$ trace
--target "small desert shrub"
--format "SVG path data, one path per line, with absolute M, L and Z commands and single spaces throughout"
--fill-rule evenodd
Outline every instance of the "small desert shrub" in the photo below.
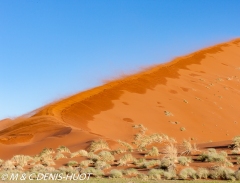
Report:
M 98 155 L 100 158 L 100 160 L 108 162 L 113 162 L 115 159 L 113 155 L 108 151 L 101 151 Z
M 127 169 L 123 171 L 123 174 L 129 176 L 137 176 L 139 173 L 136 169 L 132 168 L 128 169 Z
M 88 156 L 88 152 L 85 150 L 79 150 L 78 152 L 80 155 L 81 156 L 87 157 Z
M 140 131 L 143 135 L 147 130 L 147 129 L 144 125 L 140 124 L 138 125 L 134 125 L 131 127 L 135 128 L 140 129 Z
M 236 155 L 240 153 L 240 149 L 238 148 L 234 148 L 231 152 L 231 153 Z
M 240 163 L 240 157 L 237 157 L 236 162 L 239 166 Z
M 42 170 L 46 169 L 44 168 L 46 167 L 41 164 L 37 164 L 33 166 L 31 170 L 31 171 L 36 172 L 42 172 Z
M 189 167 L 190 168 L 186 168 L 182 170 L 181 170 L 179 174 L 180 178 L 186 180 L 184 179 L 191 178 L 196 179 L 196 171 L 194 169 Z
M 15 167 L 12 161 L 10 160 L 6 160 L 8 161 L 3 162 L 1 168 L 4 170 L 9 170 L 7 171 L 15 169 Z
M 42 165 L 46 166 L 50 166 L 55 165 L 55 162 L 54 161 L 50 159 L 48 161 L 47 159 L 42 161 Z
M 57 153 L 55 157 L 54 156 L 54 160 L 59 160 L 60 159 L 67 158 L 61 153 Z
M 29 156 L 21 155 L 17 155 L 13 156 L 11 160 L 16 164 L 14 165 L 26 166 L 27 165 L 29 161 L 33 160 L 33 158 Z
M 209 150 L 208 148 L 208 151 L 202 153 L 198 158 L 198 160 L 208 162 L 217 162 L 220 166 L 224 166 L 229 167 L 233 166 L 231 162 L 225 157 L 227 157 L 227 153 L 223 151 L 222 151 L 219 153 L 217 153 L 215 149 L 210 148 Z
M 174 171 L 164 171 L 163 174 L 164 179 L 170 180 L 176 177 L 176 172 Z
M 91 164 L 93 164 L 93 161 L 91 160 L 85 160 L 81 161 L 79 165 L 81 166 L 79 167 L 87 167 Z
M 71 153 L 69 149 L 65 146 L 60 146 L 57 148 L 57 152 L 62 153 Z
M 110 177 L 115 178 L 122 178 L 123 176 L 122 172 L 121 171 L 116 169 L 112 169 L 110 172 Z
M 122 156 L 119 160 L 119 166 L 123 166 L 127 164 L 129 162 L 131 162 L 135 160 L 135 158 L 131 155 L 133 154 L 126 154 Z
M 148 181 L 148 176 L 147 175 L 143 173 L 139 173 L 137 176 L 137 178 L 143 180 L 144 181 Z
M 238 170 L 235 172 L 235 176 L 237 180 L 240 180 L 240 170 Z
M 74 161 L 69 161 L 67 164 L 67 166 L 77 166 L 78 164 L 78 162 Z
M 16 168 L 16 170 L 20 170 L 20 171 L 24 170 L 22 166 L 21 165 L 17 165 Z
M 153 146 L 151 150 L 145 155 L 146 157 L 149 156 L 158 156 L 159 155 L 159 151 L 158 148 Z
M 147 163 L 147 160 L 143 158 L 139 158 L 141 159 L 135 159 L 133 163 L 135 165 L 138 167 L 143 167 L 143 165 L 146 161 Z
M 112 166 L 104 161 L 96 161 L 94 165 L 96 169 L 102 169 L 100 170 L 107 169 L 112 168 L 110 167 Z
M 44 160 L 46 161 L 49 160 L 53 160 L 53 156 L 49 154 L 44 156 L 43 155 L 40 159 L 41 161 L 45 161 Z
M 108 150 L 110 149 L 107 142 L 103 140 L 99 140 L 97 141 L 93 141 L 90 145 L 90 149 L 89 147 L 90 152 L 94 152 L 105 149 Z
M 229 168 L 223 167 L 218 167 L 214 169 L 215 170 L 210 171 L 210 178 L 215 179 L 220 179 L 218 178 L 225 180 L 235 180 L 235 176 L 234 176 L 235 174 L 233 170 Z
M 72 153 L 71 154 L 71 158 L 81 156 L 87 157 L 88 156 L 88 152 L 84 150 L 82 150 Z
M 40 162 L 42 157 L 41 157 L 37 155 L 33 157 L 33 160 L 36 164 L 36 162 Z
M 164 157 L 169 159 L 173 162 L 176 163 L 178 161 L 177 156 L 177 148 L 172 144 L 174 143 L 171 143 L 165 147 L 163 151 L 165 155 Z
M 178 160 L 179 164 L 180 164 L 184 166 L 189 166 L 189 163 L 191 163 L 191 159 L 184 156 L 180 156 L 179 158 L 178 156 Z
M 65 167 L 67 166 L 63 166 L 58 169 L 61 173 L 65 173 L 66 175 L 75 173 L 79 173 L 79 172 L 75 170 L 77 169 L 75 169 L 71 166 Z
M 39 156 L 41 157 L 44 156 L 49 155 L 55 153 L 55 151 L 51 148 L 44 148 L 40 154 Z
M 81 173 L 93 173 L 91 174 L 95 177 L 100 177 L 104 176 L 104 172 L 102 170 L 93 168 L 94 167 L 89 167 L 81 171 Z
M 180 154 L 186 154 L 186 155 L 190 154 L 194 151 L 198 151 L 197 150 L 196 144 L 194 144 L 192 145 L 189 141 L 185 140 L 184 139 L 182 144 L 183 152 Z
M 127 150 L 118 149 L 116 150 L 115 150 L 111 152 L 113 155 L 125 153 L 126 151 Z
M 205 168 L 199 168 L 197 171 L 197 177 L 200 179 L 204 178 L 202 179 L 207 179 L 209 174 L 209 171 Z
M 129 143 L 119 140 L 118 139 L 118 143 L 122 146 L 125 147 L 126 150 L 130 152 L 133 152 L 133 148 Z
M 235 136 L 237 137 L 234 137 L 232 141 L 233 141 L 233 146 L 234 148 L 239 147 L 240 147 L 240 136 Z
M 94 161 L 96 161 L 100 159 L 100 157 L 92 152 L 88 153 L 88 158 Z
M 81 155 L 77 152 L 73 152 L 75 153 L 71 153 L 70 157 L 72 158 L 80 156 Z
M 145 168 L 150 169 L 148 168 L 157 167 L 155 166 L 160 167 L 161 165 L 161 161 L 159 160 L 152 160 L 144 162 L 142 166 L 141 167 L 141 168 Z
M 160 169 L 152 169 L 148 172 L 147 176 L 148 174 L 149 179 L 157 180 L 161 180 L 161 175 L 163 175 L 164 171 Z
M 168 169 L 168 167 L 170 167 L 173 163 L 170 159 L 166 158 L 162 158 L 164 159 L 161 159 L 160 167 L 163 169 Z

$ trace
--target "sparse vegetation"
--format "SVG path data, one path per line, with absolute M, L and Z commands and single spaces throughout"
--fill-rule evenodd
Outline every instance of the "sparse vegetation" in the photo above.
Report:
M 71 153 L 69 149 L 65 146 L 60 146 L 57 148 L 57 152 L 62 153 Z
M 202 179 L 231 180 L 240 179 L 240 171 L 234 171 L 228 167 L 233 166 L 232 161 L 235 164 L 240 164 L 239 147 L 237 141 L 238 138 L 234 138 L 235 140 L 231 147 L 233 147 L 232 152 L 235 156 L 228 157 L 227 151 L 220 151 L 213 148 L 210 148 L 203 152 L 197 157 L 197 161 L 211 162 L 215 165 L 208 168 L 201 167 L 195 170 L 191 167 L 183 168 L 182 166 L 194 165 L 189 155 L 193 152 L 198 151 L 195 145 L 191 143 L 191 141 L 184 140 L 181 146 L 175 145 L 175 140 L 163 134 L 146 134 L 146 128 L 142 125 L 136 125 L 133 127 L 141 131 L 134 137 L 133 146 L 123 141 L 118 142 L 125 148 L 109 151 L 110 150 L 106 142 L 101 140 L 93 141 L 90 146 L 90 152 L 83 150 L 81 150 L 71 153 L 69 149 L 64 146 L 58 147 L 56 152 L 50 148 L 43 149 L 42 152 L 35 156 L 17 155 L 6 161 L 0 160 L 0 175 L 4 172 L 24 172 L 28 173 L 35 172 L 51 172 L 64 173 L 64 175 L 69 175 L 73 173 L 92 173 L 95 178 L 106 177 L 118 179 L 123 177 L 127 178 L 134 177 L 145 181 L 150 180 L 155 180 L 157 181 L 162 179 L 166 180 L 177 179 Z M 65 166 L 60 167 L 56 169 L 53 166 L 56 160 L 63 159 L 61 158 L 66 158 Z M 80 162 L 75 161 L 77 156 L 82 156 Z M 138 154 L 138 158 L 134 157 L 137 152 Z M 161 142 L 161 147 L 156 145 Z M 145 151 L 143 152 L 138 152 L 134 150 Z M 113 168 L 118 165 L 118 169 Z M 196 162 L 196 158 L 193 155 L 194 159 Z M 147 156 L 147 160 L 143 158 Z M 130 166 L 126 170 L 126 166 Z M 236 153 L 233 152 L 235 149 Z M 154 146 L 149 145 L 154 144 Z
M 111 150 L 110 149 L 107 142 L 101 139 L 102 140 L 97 140 L 92 142 L 90 145 L 89 151 L 91 152 L 95 152 L 101 150 L 105 150 L 103 149 L 107 150 Z
M 183 141 L 182 146 L 181 146 L 183 150 L 181 154 L 183 155 L 184 154 L 188 155 L 192 153 L 194 151 L 198 151 L 197 146 L 196 148 L 196 144 L 194 144 L 192 145 L 190 141 L 184 140 Z
M 115 178 L 119 178 L 123 177 L 123 175 L 121 171 L 116 169 L 112 169 L 110 172 L 110 177 Z
M 112 162 L 116 159 L 114 157 L 110 152 L 106 151 L 101 151 L 98 155 L 100 158 L 100 160 L 108 162 Z
M 159 151 L 157 147 L 153 146 L 151 150 L 145 155 L 146 157 L 149 156 L 158 156 L 159 155 Z
M 128 162 L 132 162 L 136 160 L 135 159 L 132 155 L 133 154 L 126 154 L 124 155 L 120 158 L 118 164 L 119 162 L 119 166 L 122 166 L 127 165 Z
M 183 156 L 182 156 L 178 157 L 178 159 L 179 164 L 180 164 L 184 166 L 189 166 L 189 163 L 191 163 L 191 159 L 187 157 Z
M 191 167 L 183 169 L 182 169 L 179 174 L 179 177 L 185 180 L 188 178 L 191 178 L 196 179 L 197 177 L 196 178 L 197 173 L 196 175 L 197 172 L 192 168 Z
M 118 139 L 118 143 L 124 147 L 127 151 L 132 152 L 133 152 L 133 148 L 129 143 L 119 140 Z
M 78 162 L 76 161 L 69 161 L 67 164 L 67 166 L 77 166 L 78 164 Z
M 197 173 L 197 177 L 200 179 L 207 179 L 209 175 L 209 171 L 205 168 L 198 168 Z

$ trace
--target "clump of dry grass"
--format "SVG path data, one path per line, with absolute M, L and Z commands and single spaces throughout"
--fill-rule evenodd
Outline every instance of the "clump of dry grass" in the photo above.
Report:
M 108 162 L 112 162 L 116 159 L 114 157 L 110 152 L 106 151 L 101 151 L 98 155 L 100 158 L 100 160 Z
M 147 169 L 155 167 L 158 167 L 158 169 L 161 165 L 161 161 L 159 160 L 151 160 L 143 162 L 143 164 L 139 167 L 143 168 L 147 168 Z
M 41 157 L 55 153 L 55 151 L 51 148 L 45 148 L 41 151 L 43 152 L 40 152 L 39 156 Z
M 104 161 L 96 161 L 94 165 L 96 169 L 101 169 L 102 170 L 111 168 L 111 165 Z
M 201 154 L 198 158 L 198 160 L 208 162 L 215 162 L 219 165 L 218 166 L 228 167 L 232 167 L 233 165 L 227 158 L 227 153 L 223 151 L 222 151 L 218 153 L 215 149 L 211 148 Z
M 195 179 L 197 178 L 197 173 L 193 168 L 189 167 L 190 168 L 185 168 L 180 171 L 179 176 L 181 178 L 185 180 L 188 178 L 192 178 Z
M 232 145 L 233 148 L 239 148 L 240 146 L 240 136 L 235 136 L 232 140 L 233 144 Z
M 67 164 L 67 166 L 72 166 L 73 167 L 78 165 L 78 162 L 76 161 L 69 161 Z
M 57 153 L 54 158 L 54 160 L 59 160 L 60 159 L 67 158 L 64 154 L 60 153 Z
M 236 179 L 235 176 L 235 172 L 231 169 L 226 167 L 220 166 L 221 167 L 217 167 L 210 171 L 209 173 L 209 177 L 213 179 L 217 179 L 230 180 L 234 181 Z
M 163 151 L 164 155 L 165 153 L 164 158 L 166 158 L 175 163 L 179 162 L 178 161 L 178 157 L 177 159 L 178 152 L 177 149 L 174 145 L 173 143 L 169 143 L 164 149 Z
M 126 152 L 126 150 L 120 149 L 116 149 L 118 150 L 113 150 L 111 153 L 114 155 L 118 154 L 122 154 Z
M 95 163 L 91 160 L 84 160 L 82 161 L 81 161 L 79 165 L 81 166 L 79 167 L 88 167 L 89 165 Z
M 197 173 L 196 173 L 198 178 L 201 179 L 207 179 L 209 175 L 209 170 L 205 168 L 198 168 Z
M 127 165 L 127 163 L 132 162 L 136 160 L 132 155 L 133 154 L 126 154 L 124 155 L 120 158 L 118 162 L 120 167 L 121 166 Z
M 181 154 L 183 155 L 184 154 L 188 155 L 195 151 L 199 151 L 196 146 L 196 144 L 191 144 L 191 142 L 186 140 L 183 140 L 182 146 L 180 146 L 184 149 L 183 150 Z
M 119 140 L 118 139 L 118 143 L 126 149 L 127 151 L 132 152 L 133 152 L 133 148 L 129 143 Z
M 160 169 L 152 169 L 148 172 L 147 176 L 148 174 L 149 179 L 156 180 L 161 180 L 161 176 L 163 175 L 164 171 Z
M 15 165 L 19 165 L 23 167 L 27 165 L 29 161 L 31 161 L 34 159 L 32 157 L 24 155 L 17 155 L 13 156 L 11 160 Z
M 15 169 L 14 163 L 10 160 L 6 160 L 8 161 L 3 162 L 1 168 L 4 170 L 9 170 L 7 171 Z
M 88 152 L 85 150 L 79 150 L 79 151 L 72 153 L 71 154 L 71 158 L 81 156 L 87 157 L 88 156 Z
M 90 152 L 94 152 L 105 149 L 107 150 L 111 150 L 110 149 L 107 142 L 101 139 L 102 140 L 97 140 L 92 142 L 90 145 L 89 150 Z
M 191 158 L 185 157 L 186 156 L 182 156 L 178 157 L 178 159 L 179 164 L 180 164 L 184 166 L 189 166 L 189 163 L 191 163 Z
M 96 161 L 100 159 L 100 157 L 92 152 L 88 153 L 88 158 L 94 161 Z
M 135 168 L 131 168 L 129 169 L 123 170 L 123 174 L 129 176 L 135 177 L 139 174 L 138 170 L 134 169 Z
M 123 176 L 122 171 L 116 169 L 112 169 L 109 174 L 110 174 L 110 177 L 115 178 L 122 178 Z
M 57 152 L 62 153 L 71 153 L 69 149 L 65 146 L 60 146 L 57 148 Z
M 105 175 L 103 171 L 99 169 L 96 169 L 92 167 L 89 167 L 81 171 L 81 173 L 92 173 L 93 176 L 99 178 Z
M 159 155 L 159 151 L 157 147 L 153 146 L 151 150 L 145 155 L 145 157 L 150 156 L 158 156 Z

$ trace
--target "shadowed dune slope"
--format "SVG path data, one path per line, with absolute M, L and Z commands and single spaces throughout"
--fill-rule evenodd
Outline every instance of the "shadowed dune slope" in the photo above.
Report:
M 37 110 L 34 115 L 16 120 L 6 120 L 0 123 L 0 147 L 10 151 L 14 150 L 20 153 L 29 152 L 30 147 L 34 150 L 45 147 L 55 147 L 59 145 L 71 146 L 72 148 L 79 147 L 86 148 L 90 140 L 98 138 L 104 138 L 111 142 L 120 139 L 130 142 L 133 136 L 136 132 L 132 127 L 133 124 L 142 124 L 148 128 L 149 132 L 163 133 L 173 137 L 178 141 L 191 138 L 198 143 L 213 141 L 231 140 L 234 135 L 240 135 L 240 115 L 239 111 L 240 95 L 240 38 L 232 41 L 214 46 L 198 51 L 186 56 L 177 58 L 168 63 L 154 66 L 144 71 L 116 80 L 110 82 L 98 87 L 77 94 L 59 101 L 45 106 Z

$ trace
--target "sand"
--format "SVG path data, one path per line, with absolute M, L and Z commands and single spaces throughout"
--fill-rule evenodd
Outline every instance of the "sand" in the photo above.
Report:
M 26 154 L 33 155 L 39 152 L 45 147 L 50 147 L 55 148 L 63 144 L 73 151 L 82 148 L 87 148 L 91 140 L 105 138 L 113 147 L 118 139 L 131 142 L 133 135 L 137 132 L 131 126 L 135 124 L 142 124 L 148 128 L 149 133 L 163 133 L 175 138 L 179 143 L 184 139 L 190 139 L 199 144 L 211 142 L 228 141 L 232 139 L 235 135 L 240 135 L 239 129 L 240 125 L 240 114 L 238 110 L 240 99 L 240 38 L 232 41 L 209 47 L 185 56 L 177 58 L 168 63 L 153 66 L 143 71 L 107 83 L 92 89 L 78 93 L 74 95 L 56 102 L 47 105 L 40 108 L 31 116 L 22 117 L 15 120 L 6 119 L 0 122 L 0 158 L 5 159 L 9 158 L 16 154 Z

